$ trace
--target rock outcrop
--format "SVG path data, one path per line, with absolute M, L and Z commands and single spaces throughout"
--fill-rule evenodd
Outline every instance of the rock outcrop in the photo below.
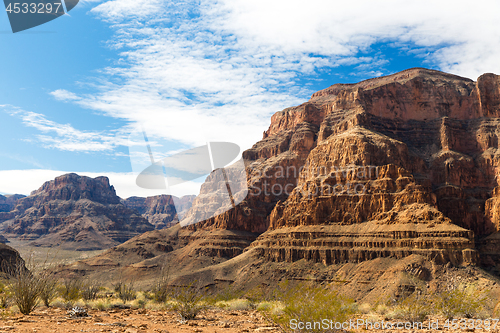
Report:
M 89 178 L 79 176 L 75 174 L 67 174 L 48 182 L 25 198 L 21 199 L 11 212 L 15 217 L 3 223 L 0 227 L 4 233 L 27 240 L 32 240 L 32 244 L 38 246 L 60 246 L 64 249 L 90 250 L 110 248 L 146 231 L 155 229 L 152 225 L 134 211 L 120 203 L 120 199 L 106 177 Z
M 173 226 L 174 225 L 179 222 L 177 215 L 176 207 L 178 208 L 181 215 L 191 208 L 195 196 L 192 195 L 184 196 L 180 198 L 173 197 L 169 195 L 161 195 L 144 198 L 142 197 L 131 197 L 121 201 L 123 204 L 128 207 L 136 210 L 152 224 L 157 229 L 161 229 Z
M 16 194 L 14 195 L 0 195 L 0 212 L 9 212 L 14 208 L 17 203 L 19 199 L 21 199 L 25 197 L 24 195 Z
M 11 211 L 17 204 L 18 200 L 23 198 L 26 196 L 18 194 L 14 194 L 16 195 L 0 195 L 0 223 L 7 220 L 11 219 L 15 216 L 11 213 Z
M 161 230 L 163 238 L 147 233 L 128 242 L 95 258 L 81 262 L 72 269 L 79 271 L 114 269 L 141 274 L 148 268 L 166 261 L 171 262 L 179 276 L 178 281 L 201 280 L 208 285 L 230 280 L 236 285 L 249 287 L 282 279 L 329 281 L 345 281 L 345 289 L 353 292 L 353 296 L 360 299 L 371 292 L 374 300 L 390 289 L 396 294 L 405 286 L 392 283 L 405 272 L 425 281 L 437 280 L 454 266 L 481 266 L 500 272 L 500 155 L 498 144 L 500 132 L 500 76 L 485 73 L 475 81 L 429 69 L 415 68 L 398 73 L 353 84 L 336 84 L 314 94 L 307 103 L 275 113 L 262 140 L 243 153 L 249 193 L 239 205 L 206 220 L 175 231 L 169 229 Z M 214 172 L 207 179 L 187 216 L 203 216 L 214 204 L 211 194 L 222 189 L 221 173 Z M 115 265 L 124 260 L 123 251 L 148 254 L 133 257 L 123 269 Z M 236 168 L 226 167 L 229 180 Z M 168 252 L 159 254 L 156 244 Z
M 307 258 L 327 262 L 354 261 L 382 256 L 402 256 L 417 252 L 430 258 L 461 263 L 500 263 L 500 257 L 491 256 L 500 246 L 496 234 L 500 229 L 497 191 L 500 160 L 498 137 L 500 130 L 500 76 L 484 73 L 477 81 L 433 70 L 415 68 L 388 76 L 368 80 L 355 84 L 336 84 L 312 95 L 309 101 L 299 106 L 286 109 L 273 115 L 269 129 L 264 134 L 263 139 L 243 154 L 246 162 L 250 193 L 242 205 L 189 228 L 195 230 L 220 228 L 263 233 L 250 248 L 260 251 L 265 257 L 286 261 Z M 334 240 L 317 243 L 310 241 L 316 227 L 318 237 Z M 312 255 L 314 247 L 323 252 Z M 299 229 L 308 227 L 309 232 L 303 233 Z M 210 177 L 204 187 L 210 189 Z M 199 209 L 195 199 L 193 210 Z
M 24 261 L 16 250 L 9 246 L 4 244 L 0 244 L 0 276 L 10 275 L 15 273 L 16 269 L 24 268 Z

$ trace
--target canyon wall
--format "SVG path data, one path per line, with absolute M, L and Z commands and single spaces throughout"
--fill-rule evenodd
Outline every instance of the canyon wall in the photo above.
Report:
M 231 229 L 261 234 L 247 249 L 257 250 L 269 260 L 293 261 L 303 258 L 330 263 L 363 260 L 386 256 L 403 257 L 415 252 L 442 262 L 496 264 L 499 259 L 494 253 L 500 249 L 497 233 L 500 228 L 498 178 L 500 162 L 498 147 L 500 128 L 500 76 L 485 73 L 475 81 L 450 74 L 421 68 L 415 68 L 388 76 L 368 80 L 355 84 L 336 84 L 314 94 L 307 103 L 275 113 L 271 119 L 271 123 L 262 140 L 243 153 L 250 193 L 241 205 L 188 228 L 192 230 Z M 208 177 L 201 194 L 210 192 L 217 184 L 217 180 Z M 205 209 L 194 199 L 193 211 Z

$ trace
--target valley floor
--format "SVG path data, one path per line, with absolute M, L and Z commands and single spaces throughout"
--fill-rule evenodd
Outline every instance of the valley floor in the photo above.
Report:
M 78 332 L 149 333 L 183 333 L 187 332 L 226 333 L 269 332 L 285 332 L 257 311 L 244 311 L 213 309 L 204 311 L 196 320 L 180 321 L 176 312 L 139 309 L 120 309 L 103 311 L 91 310 L 87 318 L 70 318 L 65 310 L 58 308 L 42 308 L 38 309 L 30 315 L 26 316 L 19 315 L 3 316 L 0 320 L 0 332 L 18 332 L 55 333 Z M 455 333 L 468 332 L 500 332 L 500 328 L 492 329 L 459 329 L 455 330 L 440 327 L 440 329 L 391 329 L 387 330 L 362 328 L 339 332 L 361 332 L 365 333 L 388 332 L 412 333 L 425 332 L 451 332 Z M 444 322 L 443 318 L 432 316 L 426 322 Z M 371 320 L 361 315 L 353 320 Z M 325 330 L 324 333 L 333 331 Z

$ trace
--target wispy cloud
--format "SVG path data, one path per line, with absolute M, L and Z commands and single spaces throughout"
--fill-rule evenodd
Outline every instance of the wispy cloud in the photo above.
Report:
M 129 143 L 127 138 L 123 136 L 117 131 L 110 131 L 106 132 L 100 131 L 83 131 L 76 129 L 69 124 L 61 124 L 50 120 L 41 114 L 25 110 L 9 105 L 0 105 L 0 108 L 2 108 L 11 115 L 19 117 L 26 126 L 32 127 L 45 134 L 36 135 L 37 140 L 47 148 L 54 148 L 65 151 L 78 151 L 83 152 L 110 151 L 120 145 L 126 146 Z
M 355 5 L 323 0 L 300 1 L 296 0 L 255 0 L 149 1 L 111 0 L 98 5 L 90 11 L 110 24 L 116 35 L 107 44 L 119 52 L 118 65 L 102 69 L 101 83 L 94 94 L 80 95 L 63 90 L 54 91 L 52 96 L 134 123 L 142 122 L 151 134 L 193 145 L 210 140 L 234 141 L 246 149 L 259 139 L 272 113 L 285 107 L 303 102 L 311 92 L 295 82 L 302 75 L 314 76 L 318 69 L 354 64 L 357 74 L 379 76 L 385 74 L 382 66 L 389 61 L 382 53 L 369 57 L 365 54 L 378 43 L 392 43 L 411 53 L 425 54 L 428 62 L 444 70 L 474 78 L 486 71 L 500 71 L 496 55 L 500 49 L 500 27 L 496 17 L 500 4 L 493 1 L 486 1 L 473 6 L 464 1 L 433 1 L 405 2 L 390 0 L 376 2 L 361 0 Z
M 79 100 L 79 97 L 75 94 L 71 92 L 64 89 L 59 89 L 49 93 L 54 97 L 54 98 L 60 101 L 75 101 Z

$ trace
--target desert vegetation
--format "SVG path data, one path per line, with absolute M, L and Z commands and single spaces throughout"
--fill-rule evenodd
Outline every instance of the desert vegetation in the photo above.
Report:
M 167 268 L 163 268 L 157 279 L 150 284 L 149 288 L 141 289 L 135 288 L 133 281 L 120 280 L 111 286 L 105 286 L 101 282 L 91 279 L 71 278 L 57 279 L 50 269 L 28 265 L 18 265 L 0 282 L 0 310 L 3 318 L 18 313 L 29 316 L 37 307 L 56 308 L 64 309 L 70 317 L 85 317 L 91 311 L 104 311 L 120 309 L 142 309 L 152 311 L 164 311 L 176 314 L 180 324 L 195 320 L 206 311 L 255 311 L 259 313 L 283 331 L 302 332 L 301 329 L 291 329 L 291 322 L 320 322 L 327 317 L 330 321 L 342 323 L 349 320 L 362 318 L 367 321 L 389 321 L 422 322 L 432 316 L 439 316 L 444 320 L 478 318 L 490 318 L 493 314 L 485 306 L 487 291 L 472 283 L 466 283 L 452 277 L 444 284 L 438 293 L 430 292 L 426 283 L 417 280 L 409 292 L 371 304 L 365 303 L 360 304 L 346 297 L 339 292 L 339 284 L 333 283 L 282 281 L 276 286 L 258 286 L 249 290 L 240 290 L 230 286 L 222 290 L 215 291 L 194 281 L 186 285 L 173 285 Z M 337 328 L 312 327 L 302 331 L 306 332 L 323 332 L 338 331 Z

